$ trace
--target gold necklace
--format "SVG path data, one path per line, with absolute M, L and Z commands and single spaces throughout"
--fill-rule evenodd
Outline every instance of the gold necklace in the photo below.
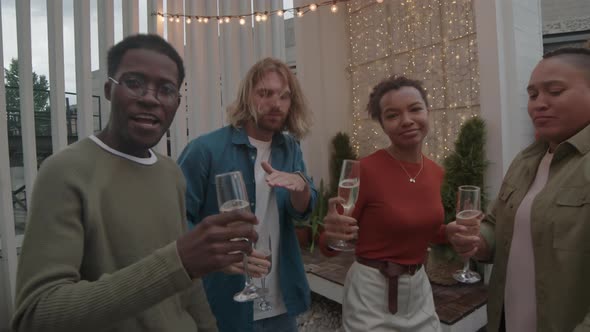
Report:
M 421 165 L 419 170 L 415 176 L 413 178 L 408 172 L 400 161 L 394 156 L 392 152 L 388 151 L 390 150 L 388 149 L 385 150 L 392 156 L 394 160 L 396 160 L 399 165 L 404 172 L 405 172 L 409 179 L 409 182 L 412 183 L 416 183 L 416 179 L 419 175 L 423 169 L 423 155 L 421 155 Z

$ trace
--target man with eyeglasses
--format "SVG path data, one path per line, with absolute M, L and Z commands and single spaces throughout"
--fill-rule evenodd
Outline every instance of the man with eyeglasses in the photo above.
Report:
M 181 58 L 171 45 L 157 35 L 136 35 L 125 38 L 108 52 L 108 80 L 104 86 L 105 98 L 111 102 L 111 112 L 108 126 L 96 135 L 82 139 L 44 161 L 37 177 L 28 211 L 28 222 L 18 268 L 16 309 L 12 324 L 13 331 L 86 331 L 217 331 L 215 320 L 208 305 L 200 279 L 205 274 L 222 269 L 233 263 L 241 261 L 241 251 L 250 252 L 252 248 L 244 241 L 228 241 L 239 236 L 255 241 L 256 235 L 252 225 L 258 221 L 252 213 L 239 212 L 208 216 L 193 230 L 187 232 L 185 218 L 185 182 L 182 173 L 174 161 L 151 150 L 169 128 L 179 104 L 179 90 L 184 78 L 184 66 Z M 225 227 L 229 222 L 246 221 L 238 227 Z

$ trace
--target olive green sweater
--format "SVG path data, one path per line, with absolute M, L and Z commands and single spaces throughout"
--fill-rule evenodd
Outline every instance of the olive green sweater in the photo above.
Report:
M 185 185 L 182 174 L 172 159 L 159 155 L 133 161 L 131 156 L 121 156 L 98 145 L 102 143 L 93 137 L 94 141 L 88 138 L 74 144 L 44 161 L 37 177 L 29 206 L 28 221 L 18 268 L 16 309 L 12 324 L 14 331 L 75 332 L 108 331 L 216 331 L 216 324 L 206 299 L 200 279 L 192 282 L 184 269 L 178 255 L 175 241 L 186 230 L 184 193 Z

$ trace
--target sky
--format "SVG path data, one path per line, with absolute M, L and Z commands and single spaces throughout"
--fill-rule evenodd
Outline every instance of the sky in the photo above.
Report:
M 30 0 L 31 6 L 32 64 L 34 73 L 45 75 L 49 78 L 47 24 L 47 10 L 46 6 L 47 0 Z M 73 6 L 73 0 L 63 0 L 64 64 L 65 88 L 67 92 L 75 92 L 76 88 L 75 67 L 75 52 Z M 12 58 L 18 59 L 17 43 L 16 18 L 15 0 L 0 0 L 2 15 L 2 29 L 4 68 L 8 68 Z M 98 45 L 97 2 L 101 0 L 90 0 L 91 16 L 91 70 L 97 70 L 99 66 Z M 115 32 L 114 39 L 115 43 L 122 39 L 122 0 L 114 0 L 115 24 Z M 139 26 L 140 32 L 147 32 L 147 0 L 139 0 L 139 13 L 146 13 L 146 15 L 140 15 Z M 293 8 L 293 0 L 283 0 L 284 8 Z

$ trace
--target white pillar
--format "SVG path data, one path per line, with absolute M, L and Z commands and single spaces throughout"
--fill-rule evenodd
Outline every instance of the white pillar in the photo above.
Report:
M 240 80 L 240 65 L 239 30 L 240 26 L 237 19 L 234 19 L 228 23 L 224 23 L 220 25 L 221 52 L 223 61 L 222 70 L 222 105 L 224 109 L 234 101 L 236 97 L 238 85 Z M 239 3 L 233 0 L 220 0 L 220 15 L 233 15 L 239 11 Z
M 147 3 L 148 25 L 148 33 L 157 34 L 163 37 L 163 31 L 165 22 L 160 17 L 156 15 L 152 15 L 152 13 L 164 13 L 163 4 L 163 0 L 148 0 Z M 153 149 L 159 153 L 164 155 L 168 155 L 167 148 L 167 137 L 166 132 L 155 147 L 154 145 Z
M 271 23 L 273 19 L 269 17 L 269 19 L 265 22 L 262 21 L 254 23 L 254 53 L 255 61 L 258 61 L 266 57 L 272 56 L 273 52 L 272 45 L 272 32 L 270 29 L 272 28 Z M 270 11 L 270 0 L 254 0 L 254 11 L 258 13 L 262 13 Z
M 108 78 L 107 53 L 114 43 L 114 9 L 113 0 L 102 0 L 98 2 L 98 25 L 100 28 L 98 48 L 99 46 L 99 65 L 100 81 L 106 82 Z M 101 128 L 105 128 L 108 123 L 110 116 L 110 102 L 104 98 L 104 94 L 101 92 Z
M 124 37 L 135 34 L 139 33 L 139 7 L 138 0 L 122 0 L 123 32 Z
M 474 0 L 474 6 L 476 18 L 477 40 L 479 59 L 481 116 L 486 121 L 488 133 L 486 151 L 490 163 L 486 177 L 490 197 L 495 197 L 505 173 L 514 156 L 534 139 L 534 132 L 526 109 L 527 101 L 526 87 L 532 69 L 541 58 L 542 46 L 540 0 Z
M 146 5 L 147 10 L 148 20 L 148 33 L 157 34 L 161 36 L 163 35 L 163 29 L 164 25 L 163 24 L 164 22 L 160 16 L 151 14 L 156 13 L 163 13 L 163 0 L 147 0 L 147 7 Z
M 285 62 L 286 60 L 285 34 L 284 16 L 272 15 L 271 20 L 271 24 L 272 40 L 271 44 L 272 52 L 272 56 Z M 283 0 L 271 0 L 271 11 L 283 9 Z
M 170 128 L 170 149 L 171 147 L 170 156 L 174 159 L 176 159 L 187 144 L 187 115 L 185 98 L 182 98 L 173 122 Z M 172 22 L 168 21 L 168 40 L 175 48 L 181 57 L 184 58 L 184 19 L 181 17 L 179 22 L 173 21 Z M 168 0 L 167 5 L 167 11 L 173 13 L 180 13 L 184 12 L 183 4 L 183 0 Z M 185 94 L 183 85 L 180 90 L 181 94 Z
M 74 3 L 74 19 L 75 41 L 76 82 L 77 102 L 78 138 L 80 140 L 85 137 L 92 135 L 94 132 L 94 112 L 92 102 L 91 52 L 90 39 L 91 38 L 90 29 L 90 0 L 76 0 Z
M 15 297 L 16 274 L 17 268 L 17 256 L 15 234 L 15 227 L 12 200 L 12 191 L 9 158 L 7 122 L 6 102 L 5 88 L 4 84 L 0 84 L 0 194 L 0 236 L 2 255 L 0 262 L 0 293 L 5 295 L 0 301 L 0 317 L 5 317 L 5 323 L 0 323 L 0 329 L 4 328 L 8 328 L 8 320 L 11 316 L 13 312 L 13 305 Z M 2 24 L 2 13 L 0 4 L 0 64 L 4 63 L 3 55 Z M 0 81 L 4 83 L 4 71 L 0 70 Z
M 31 194 L 35 178 L 37 174 L 36 140 L 35 129 L 33 91 L 32 72 L 31 31 L 31 19 L 30 0 L 16 1 L 17 27 L 17 39 L 19 74 L 20 117 L 23 148 L 23 156 L 26 196 L 27 202 L 30 202 Z
M 301 143 L 307 167 L 317 186 L 322 178 L 328 186 L 329 176 L 329 170 L 330 146 L 332 137 L 340 131 L 350 133 L 352 118 L 351 82 L 347 74 L 347 68 L 350 55 L 346 11 L 341 3 L 339 10 L 336 14 L 331 13 L 329 6 L 320 7 L 316 12 L 306 14 L 302 17 L 295 16 L 296 60 L 297 68 L 297 75 L 312 111 L 314 121 L 310 135 Z M 296 0 L 293 5 L 298 6 L 306 5 L 309 1 Z
M 247 17 L 244 17 L 245 21 L 246 21 L 244 25 L 240 25 L 239 31 L 240 65 L 240 80 L 244 78 L 247 72 L 250 68 L 258 59 L 254 59 L 253 31 L 252 27 L 252 23 L 253 19 L 251 15 Z M 252 3 L 249 1 L 240 1 L 240 14 L 248 14 L 252 12 Z
M 66 113 L 65 90 L 64 65 L 63 18 L 63 0 L 47 0 L 48 47 L 49 67 L 50 98 L 51 120 L 51 129 L 53 153 L 55 153 L 67 146 L 67 126 Z
M 204 127 L 200 129 L 204 132 L 208 132 L 218 128 L 224 124 L 225 114 L 225 110 L 222 106 L 221 99 L 221 70 L 218 29 L 217 24 L 213 19 L 205 24 L 203 43 L 199 45 L 204 51 L 204 63 L 203 63 L 205 75 L 204 75 L 206 87 L 204 91 L 207 97 L 206 106 L 203 112 L 209 112 L 208 121 L 203 123 Z M 205 2 L 205 15 L 214 16 L 217 14 L 217 1 L 201 0 Z

